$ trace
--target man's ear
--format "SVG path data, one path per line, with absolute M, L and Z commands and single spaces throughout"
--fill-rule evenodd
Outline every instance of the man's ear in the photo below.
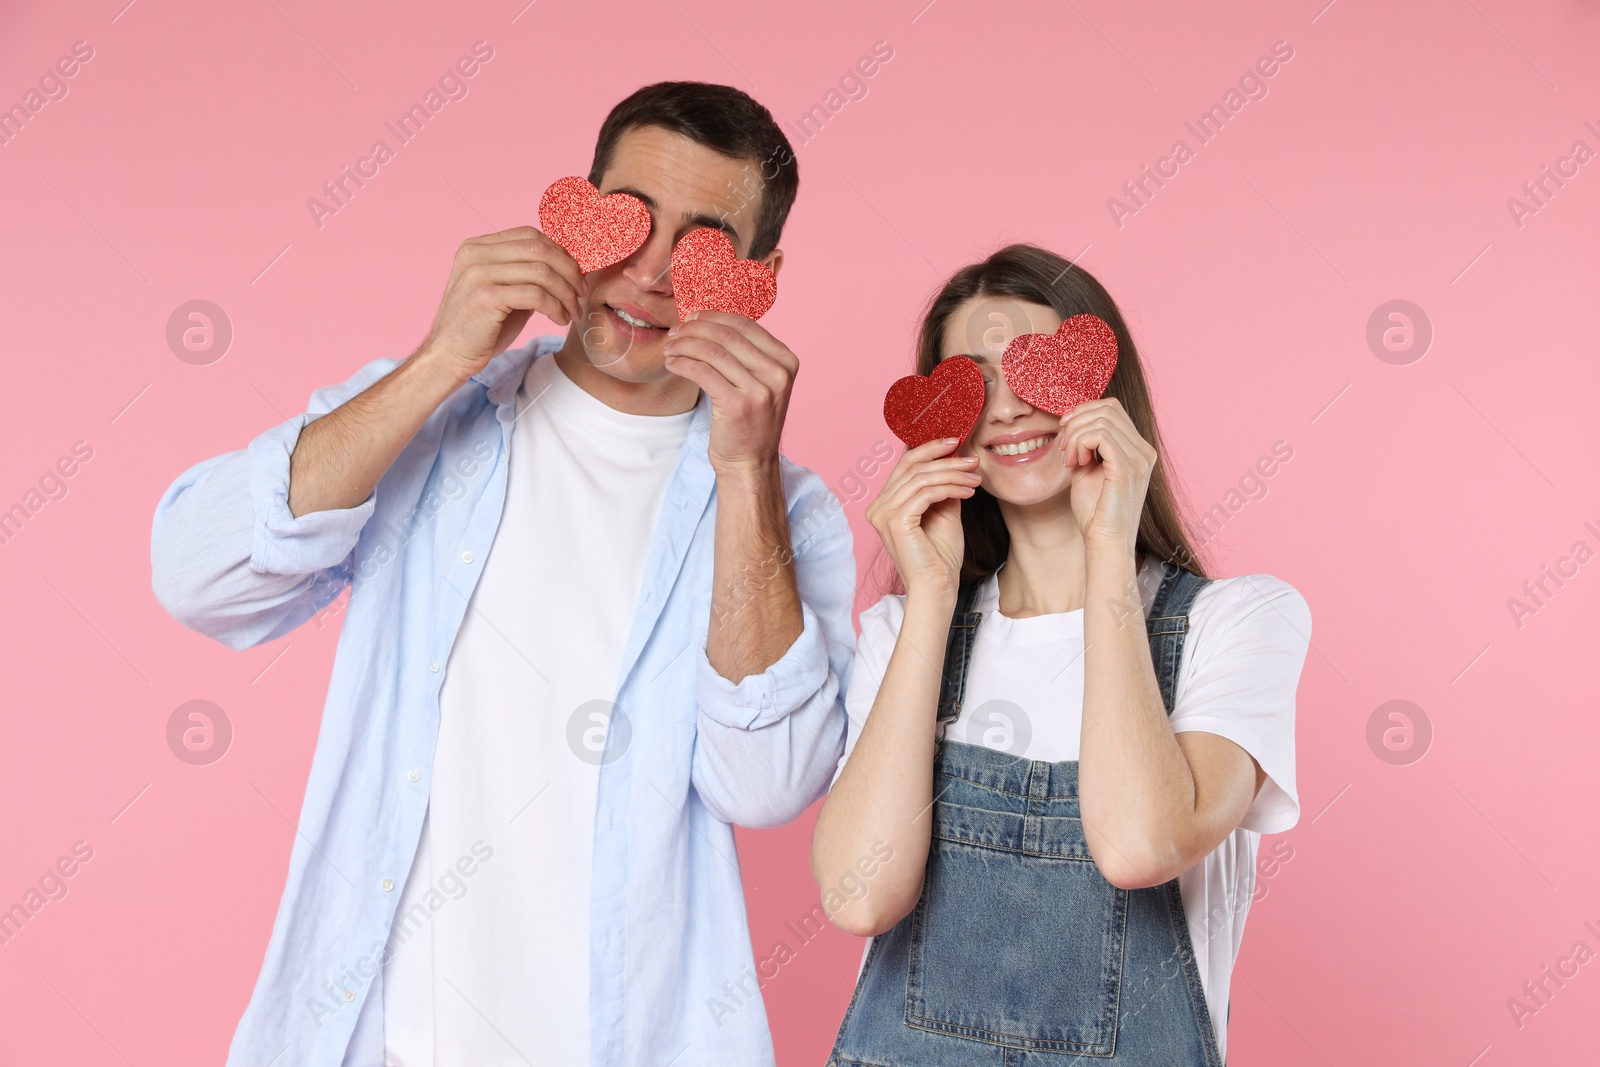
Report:
M 780 248 L 776 248 L 760 259 L 760 261 L 771 270 L 775 277 L 779 272 L 784 256 L 783 252 Z

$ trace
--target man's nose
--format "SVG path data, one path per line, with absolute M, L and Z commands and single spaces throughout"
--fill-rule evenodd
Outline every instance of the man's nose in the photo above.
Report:
M 642 291 L 665 295 L 671 292 L 670 270 L 672 250 L 674 246 L 673 235 L 654 229 L 644 245 L 631 256 L 624 267 L 624 276 Z

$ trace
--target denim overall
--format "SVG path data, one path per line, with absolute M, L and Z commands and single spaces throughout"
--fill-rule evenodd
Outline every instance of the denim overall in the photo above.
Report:
M 889 931 L 874 938 L 827 1066 L 862 1064 L 874 1067 L 1063 1067 L 1080 1061 L 1156 1067 L 1221 1066 L 1176 878 L 1153 888 L 1122 891 L 1105 880 L 1091 858 L 1080 822 L 1077 761 L 1047 762 L 1018 758 L 986 747 L 942 740 L 945 725 L 958 718 L 970 654 L 982 612 L 970 611 L 978 584 L 963 585 L 949 635 L 938 714 L 940 741 L 935 758 L 930 852 L 922 895 L 914 910 Z M 1146 622 L 1154 668 L 1170 716 L 1191 604 L 1207 580 L 1168 563 Z

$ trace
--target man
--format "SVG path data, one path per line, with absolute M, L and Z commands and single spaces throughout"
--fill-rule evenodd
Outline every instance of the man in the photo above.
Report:
M 468 1064 L 771 1064 L 771 1042 L 756 986 L 732 827 L 784 824 L 822 794 L 843 750 L 854 572 L 850 533 L 838 502 L 814 473 L 779 456 L 779 439 L 798 359 L 747 317 L 710 311 L 679 324 L 668 266 L 675 241 L 697 226 L 721 228 L 741 255 L 781 269 L 778 239 L 799 182 L 791 147 L 765 108 L 731 87 L 679 82 L 647 86 L 614 107 L 600 131 L 589 180 L 642 199 L 653 218 L 647 242 L 623 263 L 582 276 L 570 255 L 529 225 L 470 239 L 460 249 L 427 340 L 406 360 L 375 359 L 343 384 L 312 393 L 309 411 L 183 473 L 159 501 L 152 528 L 155 595 L 181 623 L 239 650 L 284 636 L 352 587 L 284 893 L 258 982 L 230 1047 L 230 1067 L 463 1067 Z M 506 351 L 535 310 L 569 330 Z

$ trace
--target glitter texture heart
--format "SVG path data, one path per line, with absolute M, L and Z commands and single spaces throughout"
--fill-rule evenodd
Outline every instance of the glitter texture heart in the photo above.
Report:
M 644 244 L 650 231 L 651 219 L 648 209 L 638 198 L 624 193 L 613 193 L 602 197 L 587 179 L 575 176 L 558 179 L 544 192 L 539 205 L 540 226 L 544 234 L 573 256 L 582 272 L 587 273 L 625 260 Z
M 776 281 L 772 271 L 758 261 L 739 259 L 728 236 L 717 230 L 703 227 L 691 231 L 677 242 L 671 258 L 671 278 L 680 320 L 695 311 L 710 309 L 739 314 L 757 320 L 769 310 L 776 298 Z
M 1068 412 L 1085 401 L 1102 397 L 1117 364 L 1118 345 L 1115 333 L 1105 321 L 1092 314 L 1080 314 L 1066 318 L 1052 335 L 1022 333 L 1010 341 L 1002 355 L 1002 372 L 1012 392 L 1032 406 L 1059 416 Z
M 973 359 L 963 354 L 943 359 L 929 376 L 911 375 L 899 379 L 890 386 L 884 401 L 884 418 L 889 427 L 909 449 L 938 438 L 953 437 L 964 440 L 976 424 L 985 402 L 985 385 L 981 369 Z

